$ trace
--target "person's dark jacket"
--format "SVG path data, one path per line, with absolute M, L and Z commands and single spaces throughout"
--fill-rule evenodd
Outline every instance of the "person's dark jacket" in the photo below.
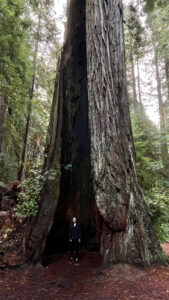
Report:
M 76 223 L 76 226 L 72 225 L 74 224 L 72 223 L 69 228 L 69 240 L 75 239 L 79 240 L 77 239 L 81 239 L 81 231 L 79 223 Z

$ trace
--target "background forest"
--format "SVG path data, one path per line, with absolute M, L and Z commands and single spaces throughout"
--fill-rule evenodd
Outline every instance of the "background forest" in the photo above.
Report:
M 54 171 L 44 174 L 43 169 L 45 144 L 56 74 L 57 62 L 61 49 L 59 37 L 59 22 L 64 22 L 65 16 L 58 20 L 54 12 L 54 0 L 2 0 L 0 4 L 0 183 L 1 187 L 7 185 L 16 180 L 21 181 L 24 188 L 17 201 L 16 213 L 28 217 L 36 214 L 38 207 L 38 199 L 45 176 L 52 178 Z M 161 242 L 169 241 L 169 155 L 168 150 L 169 128 L 169 4 L 167 0 L 124 1 L 124 21 L 127 75 L 131 117 L 136 154 L 136 165 L 139 181 L 144 193 L 152 219 L 153 225 L 159 237 Z M 65 168 L 72 168 L 68 164 Z

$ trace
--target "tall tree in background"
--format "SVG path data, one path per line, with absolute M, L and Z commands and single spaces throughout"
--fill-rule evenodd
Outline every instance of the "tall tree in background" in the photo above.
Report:
M 53 0 L 47 1 L 37 1 L 13 0 L 9 1 L 5 0 L 0 3 L 1 18 L 0 27 L 0 122 L 0 177 L 2 181 L 7 182 L 16 180 L 19 171 L 19 179 L 24 177 L 23 174 L 26 170 L 26 176 L 36 158 L 36 153 L 41 153 L 39 160 L 43 163 L 42 151 L 44 147 L 50 109 L 50 102 L 52 98 L 56 67 L 56 53 L 59 47 L 57 37 L 58 32 L 56 28 L 56 22 L 53 10 Z M 38 148 L 42 150 L 35 151 L 37 143 L 36 142 L 38 136 L 42 142 Z M 38 22 L 40 16 L 42 22 Z M 27 165 L 25 162 L 28 156 Z
M 25 171 L 24 167 L 26 163 L 27 153 L 28 139 L 30 123 L 31 119 L 32 101 L 32 100 L 34 96 L 35 84 L 35 80 L 37 65 L 38 52 L 39 40 L 41 25 L 41 6 L 40 8 L 38 7 L 37 9 L 39 14 L 38 17 L 38 21 L 37 26 L 35 43 L 33 55 L 33 64 L 32 66 L 33 70 L 31 86 L 30 91 L 28 106 L 27 116 L 26 121 L 26 125 L 24 137 L 23 150 L 22 148 L 21 162 L 18 174 L 18 180 L 19 180 L 23 181 L 25 178 Z
M 1 95 L 0 98 L 0 153 L 2 152 L 2 148 L 3 134 L 4 125 L 5 115 L 5 100 L 3 95 Z
M 166 263 L 166 258 L 152 228 L 151 221 L 137 179 L 135 168 L 135 158 L 127 97 L 123 33 L 123 11 L 121 1 L 108 1 L 71 0 L 69 6 L 68 21 L 66 39 L 63 50 L 53 102 L 46 153 L 47 152 L 46 168 L 57 168 L 57 164 L 71 164 L 73 176 L 67 175 L 73 181 L 68 181 L 66 175 L 58 176 L 55 182 L 46 181 L 43 191 L 39 214 L 32 224 L 28 234 L 25 257 L 35 262 L 39 258 L 44 249 L 47 237 L 52 225 L 56 220 L 65 203 L 63 218 L 71 215 L 71 203 L 75 203 L 79 209 L 79 217 L 82 213 L 82 208 L 87 212 L 90 208 L 90 213 L 95 219 L 94 224 L 97 229 L 97 222 L 94 216 L 99 213 L 102 223 L 100 243 L 101 251 L 105 261 L 113 263 L 118 262 L 139 263 L 148 265 L 154 263 Z M 91 202 L 82 206 L 81 197 L 87 193 Z M 83 185 L 82 179 L 87 174 Z M 66 199 L 62 196 L 66 195 Z
M 168 200 L 167 196 L 168 192 L 168 182 L 166 169 L 162 163 L 162 149 L 161 144 L 168 140 L 167 133 L 168 129 L 167 124 L 167 118 L 168 112 L 166 98 L 167 91 L 165 91 L 166 87 L 165 80 L 165 72 L 163 71 L 165 58 L 168 49 L 167 42 L 167 34 L 168 21 L 167 17 L 166 1 L 161 2 L 158 6 L 158 1 L 152 1 L 152 7 L 151 5 L 151 1 L 148 1 L 149 10 L 148 12 L 148 16 L 153 13 L 153 41 L 155 41 L 156 49 L 156 56 L 158 60 L 158 73 L 160 81 L 160 95 L 164 102 L 162 102 L 163 119 L 165 120 L 165 130 L 163 130 L 164 136 L 160 135 L 160 129 L 150 120 L 152 118 L 152 110 L 158 109 L 158 94 L 156 84 L 156 69 L 152 42 L 152 27 L 150 30 L 150 23 L 149 25 L 145 23 L 146 17 L 143 7 L 143 3 L 139 6 L 135 3 L 135 7 L 134 14 L 130 12 L 130 8 L 125 7 L 125 22 L 127 26 L 125 26 L 125 37 L 127 60 L 127 69 L 129 92 L 132 96 L 132 92 L 130 80 L 130 67 L 131 63 L 128 57 L 129 55 L 130 45 L 129 40 L 134 39 L 136 49 L 140 44 L 136 34 L 138 27 L 132 24 L 140 23 L 142 28 L 142 37 L 143 41 L 146 39 L 145 47 L 138 48 L 141 55 L 139 55 L 139 60 L 135 55 L 135 60 L 137 64 L 136 76 L 138 85 L 137 90 L 137 96 L 141 105 L 137 105 L 137 112 L 133 107 L 132 97 L 130 97 L 130 108 L 134 141 L 136 152 L 136 167 L 139 181 L 146 199 L 152 219 L 153 225 L 161 241 L 168 241 L 168 228 L 167 230 L 168 219 L 167 214 Z M 147 115 L 147 111 L 150 116 L 150 119 Z M 136 22 L 134 16 L 137 15 Z M 130 19 L 129 26 L 128 25 L 128 19 Z M 155 115 L 153 119 L 155 120 Z
M 161 148 L 162 162 L 166 173 L 168 173 L 169 165 L 169 156 L 167 143 L 166 132 L 166 124 L 164 110 L 164 106 L 162 98 L 162 92 L 160 75 L 159 70 L 159 62 L 156 49 L 154 48 L 156 74 L 157 85 L 158 101 L 159 108 L 160 122 L 161 140 Z
M 157 0 L 149 3 L 146 0 L 146 5 L 145 9 L 148 15 L 147 19 L 149 28 L 150 28 L 152 35 L 151 41 L 153 46 L 154 56 L 155 69 L 156 73 L 157 89 L 158 101 L 160 121 L 161 143 L 161 155 L 165 173 L 168 174 L 169 162 L 168 144 L 167 129 L 167 119 L 168 117 L 165 112 L 166 100 L 168 97 L 168 90 L 167 65 L 167 61 L 169 56 L 168 34 L 169 34 L 167 22 L 168 10 L 169 6 L 167 1 L 161 1 Z M 162 68 L 160 63 L 161 62 L 164 61 L 165 78 L 165 84 L 167 92 L 164 94 L 164 88 L 162 82 L 160 73 Z
M 126 29 L 125 34 L 126 32 L 125 39 L 126 53 L 129 67 L 131 75 L 131 81 L 133 98 L 133 102 L 135 110 L 137 111 L 138 107 L 137 103 L 139 102 L 142 105 L 141 93 L 140 80 L 139 59 L 143 56 L 145 51 L 144 49 L 146 45 L 146 39 L 143 37 L 144 29 L 139 19 L 139 15 L 136 9 L 133 5 L 128 6 L 130 7 L 126 7 L 125 24 L 126 24 L 125 29 Z M 137 80 L 138 88 L 138 94 L 137 96 L 136 86 L 136 82 Z M 137 65 L 137 76 L 136 76 L 135 72 Z
M 9 160 L 13 163 L 13 168 L 15 163 L 18 164 L 20 153 L 19 143 L 21 143 L 22 129 L 21 125 L 23 121 L 22 117 L 25 112 L 25 103 L 27 103 L 27 98 L 29 83 L 30 60 L 29 59 L 30 52 L 29 41 L 29 30 L 31 25 L 31 21 L 27 16 L 27 9 L 25 4 L 25 0 L 7 1 L 5 0 L 0 3 L 1 16 L 0 29 L 0 97 L 1 109 L 0 116 L 1 120 L 0 125 L 0 132 L 1 170 L 3 170 L 1 176 L 5 173 L 4 169 L 7 167 Z M 10 157 L 5 154 L 10 152 Z M 3 162 L 3 156 L 7 157 Z M 12 147 L 11 151 L 8 150 Z M 16 162 L 15 156 L 17 158 Z
M 53 1 L 51 0 L 49 1 L 32 1 L 31 4 L 34 11 L 35 17 L 37 20 L 36 29 L 34 33 L 33 31 L 34 43 L 34 49 L 32 55 L 32 79 L 30 88 L 27 114 L 26 121 L 26 125 L 25 129 L 23 146 L 21 158 L 21 162 L 18 174 L 18 179 L 22 181 L 25 179 L 25 167 L 27 159 L 28 138 L 29 136 L 31 118 L 32 110 L 32 101 L 35 96 L 36 84 L 37 79 L 38 63 L 39 48 L 42 43 L 46 45 L 52 41 L 52 39 L 54 43 L 56 46 L 56 36 L 55 38 L 56 30 L 55 24 L 54 22 L 52 14 L 51 16 L 51 11 L 53 3 Z M 52 25 L 52 21 L 53 19 L 53 23 Z

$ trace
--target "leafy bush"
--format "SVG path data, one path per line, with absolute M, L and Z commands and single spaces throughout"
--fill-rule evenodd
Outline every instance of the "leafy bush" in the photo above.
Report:
M 38 213 L 39 202 L 41 193 L 44 183 L 46 180 L 50 181 L 54 181 L 57 175 L 60 174 L 60 165 L 58 165 L 56 169 L 49 169 L 47 172 L 46 170 L 43 174 L 38 168 L 37 170 L 38 164 L 36 164 L 36 166 L 29 171 L 29 177 L 23 181 L 23 183 L 19 186 L 22 186 L 23 190 L 23 191 L 18 194 L 18 202 L 15 211 L 16 215 L 21 215 L 27 218 L 27 217 L 34 216 Z M 68 165 L 63 165 L 63 168 L 68 171 L 71 170 L 72 166 L 71 164 L 66 164 Z
M 8 182 L 16 180 L 17 177 L 18 163 L 15 156 L 11 153 L 10 154 L 8 150 L 6 153 L 0 153 L 0 179 L 4 182 Z
M 18 194 L 18 202 L 15 211 L 16 215 L 21 215 L 25 217 L 35 216 L 38 212 L 38 203 L 40 199 L 40 194 L 42 190 L 45 180 L 50 180 L 48 181 L 54 180 L 59 171 L 59 169 L 51 169 L 47 171 L 42 174 L 39 170 L 34 169 L 32 170 L 31 171 L 31 176 L 23 181 L 23 183 L 19 186 L 22 186 L 23 190 L 23 191 Z
M 149 212 L 151 216 L 152 220 L 153 226 L 157 234 L 160 241 L 161 242 L 169 242 L 169 193 L 169 189 L 159 186 L 155 186 L 155 187 L 145 193 L 146 199 L 145 199 L 148 206 Z

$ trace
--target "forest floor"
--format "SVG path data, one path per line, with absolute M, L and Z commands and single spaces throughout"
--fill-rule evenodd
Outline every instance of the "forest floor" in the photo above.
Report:
M 108 268 L 103 267 L 99 253 L 95 252 L 86 252 L 82 253 L 79 265 L 69 264 L 69 253 L 52 255 L 48 257 L 48 265 L 44 267 L 38 266 L 31 266 L 23 268 L 13 269 L 0 269 L 0 299 L 25 300 L 32 300 L 36 299 L 41 300 L 45 299 L 48 300 L 62 299 L 85 300 L 85 299 L 92 300 L 116 300 L 141 299 L 146 300 L 151 299 L 169 299 L 169 267 L 150 267 L 145 269 L 133 266 L 122 264 L 114 265 L 114 267 Z M 165 251 L 169 254 L 169 244 L 164 244 L 163 247 Z

